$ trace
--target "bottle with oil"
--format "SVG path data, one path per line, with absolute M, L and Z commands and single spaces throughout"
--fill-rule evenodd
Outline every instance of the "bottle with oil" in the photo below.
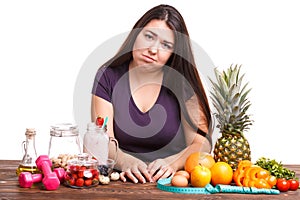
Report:
M 17 175 L 20 176 L 18 175 L 22 172 L 29 172 L 33 174 L 37 173 L 41 173 L 37 168 L 35 161 L 36 161 L 37 157 L 37 155 L 35 145 L 35 137 L 36 133 L 35 129 L 31 128 L 27 128 L 25 133 L 26 137 L 26 141 L 23 141 L 22 143 L 22 147 L 24 150 L 24 154 L 23 158 L 16 171 Z

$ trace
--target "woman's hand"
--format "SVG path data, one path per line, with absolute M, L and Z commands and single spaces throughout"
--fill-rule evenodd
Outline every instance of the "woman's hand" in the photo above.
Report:
M 159 159 L 155 160 L 148 165 L 148 168 L 147 168 L 152 178 L 152 180 L 156 182 L 156 181 L 160 179 L 169 177 L 174 175 L 177 170 L 173 165 L 172 167 L 172 162 L 169 162 L 168 159 Z
M 153 181 L 149 172 L 148 172 L 146 163 L 134 157 L 130 156 L 126 157 L 126 159 L 124 159 L 121 165 L 122 166 L 121 168 L 120 179 L 124 182 L 126 182 L 128 178 L 135 183 L 141 182 L 139 183 L 153 182 Z

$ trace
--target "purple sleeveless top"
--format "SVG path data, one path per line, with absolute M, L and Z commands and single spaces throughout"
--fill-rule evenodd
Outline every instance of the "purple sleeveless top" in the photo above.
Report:
M 181 120 L 179 104 L 177 100 L 166 87 L 162 86 L 158 97 L 153 107 L 148 111 L 144 113 L 139 110 L 132 98 L 129 83 L 128 71 L 129 67 L 127 63 L 118 67 L 103 67 L 98 70 L 95 80 L 92 93 L 112 103 L 114 111 L 113 125 L 115 137 L 119 141 L 119 146 L 123 151 L 141 159 L 146 162 L 150 162 L 156 159 L 166 157 L 177 153 L 186 147 L 185 139 L 181 124 Z

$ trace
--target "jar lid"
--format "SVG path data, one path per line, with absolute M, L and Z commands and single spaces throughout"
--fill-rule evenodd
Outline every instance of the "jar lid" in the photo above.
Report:
M 88 153 L 81 153 L 79 154 L 78 154 L 76 159 L 69 160 L 68 162 L 67 162 L 70 167 L 70 165 L 87 166 L 96 166 L 97 164 L 97 160 L 93 159 L 92 160 Z
M 87 130 L 94 130 L 98 128 L 96 124 L 93 122 L 91 122 L 87 124 Z
M 50 135 L 53 136 L 59 137 L 72 136 L 78 136 L 79 134 L 78 126 L 74 124 L 70 123 L 59 123 L 61 124 L 56 124 L 51 126 L 50 129 Z

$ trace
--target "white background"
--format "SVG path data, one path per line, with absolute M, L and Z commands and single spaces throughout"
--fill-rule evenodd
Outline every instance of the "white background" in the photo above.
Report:
M 77 1 L 73 0 L 67 1 L 54 0 L 50 1 L 16 1 L 12 0 L 0 3 L 0 111 L 1 134 L 0 145 L 0 159 L 22 159 L 21 143 L 25 138 L 24 132 L 27 127 L 33 127 L 37 129 L 36 144 L 38 154 L 48 153 L 49 129 L 51 124 L 58 122 L 73 122 L 73 95 L 75 82 L 84 61 L 95 49 L 105 41 L 116 35 L 130 30 L 138 18 L 149 9 L 161 3 L 167 3 L 176 7 L 184 17 L 192 39 L 203 48 L 218 68 L 224 69 L 233 64 L 241 64 L 252 89 L 249 97 L 252 103 L 252 107 L 249 111 L 253 116 L 254 124 L 246 134 L 251 146 L 253 161 L 262 156 L 273 158 L 288 164 L 300 164 L 299 147 L 299 97 L 298 93 L 299 87 L 298 69 L 300 65 L 299 57 L 300 39 L 299 21 L 300 17 L 299 7 L 297 1 L 285 0 L 278 1 L 270 0 L 261 1 L 256 0 L 242 1 L 237 0 L 215 1 L 148 1 Z

